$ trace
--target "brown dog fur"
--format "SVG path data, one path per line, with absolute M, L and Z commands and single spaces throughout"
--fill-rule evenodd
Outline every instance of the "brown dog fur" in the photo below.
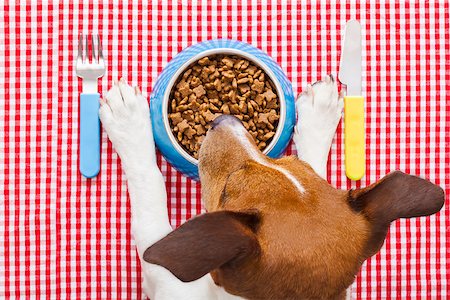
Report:
M 444 202 L 444 194 L 441 188 L 425 180 L 398 172 L 394 172 L 373 185 L 363 189 L 349 192 L 335 189 L 316 174 L 310 166 L 294 157 L 289 157 L 273 160 L 264 156 L 252 142 L 251 136 L 241 129 L 232 119 L 217 124 L 209 131 L 200 151 L 200 173 L 202 185 L 202 194 L 208 213 L 189 221 L 144 252 L 145 261 L 162 265 L 183 281 L 194 280 L 210 272 L 217 284 L 222 286 L 230 293 L 250 299 L 330 299 L 343 298 L 348 287 L 353 281 L 363 262 L 379 250 L 383 243 L 390 223 L 397 218 L 429 215 L 439 211 Z M 278 166 L 291 173 L 306 190 L 301 194 L 284 174 L 272 166 Z

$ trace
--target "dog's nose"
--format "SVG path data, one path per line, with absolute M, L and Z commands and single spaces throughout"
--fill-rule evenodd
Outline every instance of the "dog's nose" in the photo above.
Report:
M 220 124 L 228 122 L 233 123 L 241 124 L 241 122 L 239 119 L 232 115 L 222 115 L 218 117 L 211 123 L 211 127 L 212 129 L 216 127 Z

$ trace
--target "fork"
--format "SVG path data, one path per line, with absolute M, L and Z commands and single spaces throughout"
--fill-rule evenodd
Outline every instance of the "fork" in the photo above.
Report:
M 88 179 L 94 177 L 99 173 L 100 167 L 100 139 L 99 100 L 100 96 L 97 91 L 98 79 L 104 75 L 105 71 L 105 66 L 100 39 L 97 34 L 97 54 L 94 48 L 94 35 L 91 36 L 91 52 L 89 52 L 89 40 L 87 35 L 85 38 L 85 44 L 83 48 L 83 35 L 79 35 L 78 54 L 75 65 L 76 75 L 82 79 L 82 92 L 80 95 L 80 149 L 79 153 L 80 157 L 79 166 L 81 174 Z M 92 60 L 89 59 L 92 55 Z

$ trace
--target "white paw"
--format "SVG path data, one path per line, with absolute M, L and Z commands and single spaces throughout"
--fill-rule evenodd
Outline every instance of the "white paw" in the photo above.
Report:
M 341 118 L 343 107 L 343 100 L 337 89 L 337 84 L 332 75 L 328 75 L 323 80 L 307 86 L 306 90 L 300 94 L 296 104 L 298 119 L 294 134 L 294 139 L 299 157 L 309 163 L 320 176 L 325 174 L 329 150 L 338 124 Z
M 130 165 L 135 166 L 147 161 L 155 159 L 155 151 L 150 119 L 148 102 L 141 93 L 138 88 L 132 88 L 122 79 L 118 82 L 116 82 L 101 101 L 101 105 L 99 113 L 102 125 L 112 143 L 114 148 L 120 157 L 124 166 Z
M 296 104 L 298 116 L 298 124 L 300 128 L 312 125 L 321 125 L 310 129 L 315 130 L 319 130 L 323 132 L 328 131 L 334 136 L 335 130 L 341 118 L 343 107 L 342 97 L 338 93 L 337 84 L 332 75 L 327 75 L 322 81 L 318 81 L 311 85 L 308 85 L 305 91 L 300 94 Z

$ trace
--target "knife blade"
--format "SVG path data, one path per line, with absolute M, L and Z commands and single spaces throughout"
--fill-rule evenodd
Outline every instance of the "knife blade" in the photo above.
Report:
M 345 85 L 347 94 L 344 98 L 344 124 L 345 164 L 346 176 L 350 179 L 355 180 L 359 180 L 365 175 L 365 139 L 364 116 L 364 99 L 361 86 L 362 76 L 362 60 L 361 37 L 361 28 L 360 23 L 356 20 L 351 20 L 347 22 L 343 42 L 338 78 L 341 83 Z

